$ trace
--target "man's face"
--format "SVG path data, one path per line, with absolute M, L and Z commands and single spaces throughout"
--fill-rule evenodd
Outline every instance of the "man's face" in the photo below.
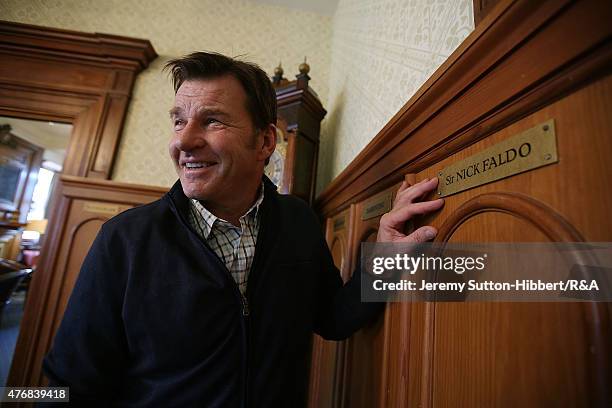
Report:
M 169 145 L 169 151 L 186 196 L 206 202 L 213 206 L 228 207 L 242 195 L 251 193 L 249 187 L 261 180 L 265 159 L 274 151 L 274 146 L 270 147 L 269 134 L 273 134 L 273 127 L 264 131 L 256 132 L 250 115 L 246 108 L 246 94 L 238 80 L 231 76 L 227 75 L 217 78 L 185 81 L 176 93 L 174 106 L 170 111 L 173 124 L 173 136 Z

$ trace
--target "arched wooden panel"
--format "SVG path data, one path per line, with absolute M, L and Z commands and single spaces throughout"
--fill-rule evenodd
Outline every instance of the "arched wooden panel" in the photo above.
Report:
M 428 384 L 423 397 L 434 406 L 559 406 L 598 406 L 606 397 L 609 375 L 608 334 L 606 308 L 601 305 L 586 303 L 482 303 L 450 304 L 439 303 L 427 305 L 433 310 L 428 317 L 435 323 L 430 325 L 425 347 L 432 349 L 424 371 L 424 384 Z M 439 231 L 437 242 L 580 242 L 583 238 L 573 226 L 552 209 L 529 197 L 514 193 L 491 193 L 478 196 L 465 203 L 443 223 Z
M 337 402 L 338 374 L 337 376 L 340 343 L 333 341 L 327 341 L 315 334 L 313 340 L 313 352 L 311 374 L 311 400 L 309 404 L 310 407 L 333 407 L 337 406 Z M 335 233 L 332 237 L 332 241 L 330 248 L 334 261 L 335 266 L 342 271 L 347 261 L 347 249 L 346 240 L 343 234 Z
M 64 269 L 64 285 L 61 289 L 59 297 L 60 301 L 57 306 L 59 311 L 58 315 L 63 315 L 71 292 L 77 279 L 82 264 L 92 243 L 97 235 L 103 223 L 107 221 L 111 217 L 103 217 L 95 216 L 93 217 L 84 219 L 72 228 L 67 237 L 67 253 L 72 255 L 66 261 Z M 61 320 L 56 320 L 54 330 L 58 328 Z
M 381 376 L 379 402 L 378 407 L 398 406 L 397 402 L 401 402 L 399 406 L 408 404 L 407 386 L 409 375 L 409 355 L 414 345 L 410 343 L 410 335 L 412 304 L 407 302 L 393 303 L 387 305 L 385 316 L 385 340 L 383 350 L 384 361 Z M 403 177 L 408 186 L 412 186 L 417 183 L 416 173 L 408 173 Z M 411 220 L 405 224 L 404 233 L 409 235 L 414 229 L 414 222 Z
M 343 407 L 375 407 L 380 405 L 383 400 L 384 392 L 384 382 L 386 371 L 388 341 L 390 334 L 390 309 L 388 304 L 383 314 L 353 335 L 346 343 L 343 382 Z M 365 242 L 376 242 L 377 234 L 381 215 L 390 210 L 399 185 L 395 185 L 383 191 L 356 205 L 354 229 L 355 227 L 354 238 L 351 247 L 351 256 L 355 265 L 360 254 L 360 243 Z M 372 214 L 371 209 L 376 209 Z
M 54 197 L 56 204 L 50 222 L 51 227 L 43 251 L 43 255 L 36 273 L 40 275 L 32 283 L 14 356 L 8 383 L 12 386 L 39 386 L 45 383 L 42 372 L 42 360 L 49 348 L 64 311 L 82 262 L 103 222 L 122 211 L 158 199 L 165 193 L 163 189 L 76 177 L 62 176 Z
M 385 359 L 384 355 L 385 335 L 385 316 L 381 316 L 354 334 L 347 342 L 346 358 L 345 395 L 345 407 L 376 407 L 381 397 L 379 384 L 382 380 L 383 367 Z M 376 242 L 377 230 L 369 227 L 358 242 Z
M 344 354 L 344 342 L 328 341 L 314 334 L 312 351 L 308 406 L 312 408 L 326 408 L 339 407 L 341 403 L 341 384 Z M 350 263 L 348 245 L 352 231 L 352 223 L 354 208 L 350 208 L 328 219 L 326 225 L 326 239 L 336 267 L 338 268 L 344 281 L 350 276 Z
M 63 240 L 64 244 L 56 265 L 59 275 L 63 277 L 62 281 L 57 280 L 53 282 L 50 291 L 54 296 L 57 292 L 57 304 L 50 303 L 44 314 L 50 317 L 44 326 L 54 334 L 58 329 L 69 298 L 77 278 L 83 261 L 91 245 L 103 223 L 111 217 L 91 216 L 82 220 L 74 219 L 81 214 L 72 212 L 72 223 Z M 41 354 L 46 352 L 52 345 L 53 336 L 49 336 L 45 342 L 40 342 L 39 347 Z M 40 372 L 38 381 L 43 384 L 44 380 L 42 372 Z
M 333 258 L 335 266 L 341 271 L 345 268 L 345 264 L 347 261 L 347 252 L 346 254 L 347 248 L 346 241 L 342 235 L 335 235 L 330 246 L 330 250 Z

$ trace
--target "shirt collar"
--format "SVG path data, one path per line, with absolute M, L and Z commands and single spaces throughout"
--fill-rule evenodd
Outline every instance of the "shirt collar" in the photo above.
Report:
M 232 226 L 232 224 L 225 220 L 216 216 L 206 209 L 206 208 L 198 199 L 190 199 L 192 208 L 196 210 L 194 215 L 200 215 L 204 221 L 204 224 L 202 225 L 204 238 L 207 239 L 216 221 Z M 263 181 L 259 190 L 259 196 L 252 206 L 240 217 L 240 221 L 247 219 L 256 219 L 257 215 L 258 215 L 260 206 L 264 198 L 264 185 Z

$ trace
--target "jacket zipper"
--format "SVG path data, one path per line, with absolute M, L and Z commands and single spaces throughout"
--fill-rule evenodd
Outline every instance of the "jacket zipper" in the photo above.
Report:
M 238 289 L 240 293 L 241 298 L 242 302 L 242 319 L 244 336 L 243 343 L 244 365 L 243 390 L 243 400 L 241 404 L 243 408 L 247 408 L 249 404 L 248 401 L 248 387 L 250 355 L 249 351 L 250 335 L 250 322 L 249 320 L 250 312 L 248 300 L 244 294 Z
M 251 342 L 250 323 L 249 319 L 250 313 L 249 302 L 247 297 L 247 293 L 251 295 L 251 301 L 253 296 L 253 288 L 251 284 L 255 282 L 252 279 L 255 272 L 261 262 L 263 244 L 266 232 L 266 219 L 267 207 L 263 202 L 259 210 L 262 211 L 261 215 L 258 235 L 253 259 L 247 279 L 247 287 L 244 294 L 241 293 L 243 301 L 243 313 L 245 324 L 245 343 L 246 368 L 244 382 L 245 380 L 244 401 L 244 407 L 248 407 L 249 403 L 249 396 L 250 392 L 249 387 L 249 381 L 251 357 L 249 352 L 251 347 Z
M 242 315 L 241 322 L 244 335 L 243 342 L 244 368 L 243 389 L 242 393 L 243 399 L 241 406 L 244 408 L 248 407 L 248 391 L 249 359 L 249 353 L 248 346 L 250 333 L 249 332 L 249 322 L 250 310 L 247 297 L 240 290 L 239 286 L 231 274 L 229 270 L 210 247 L 206 243 L 189 225 L 180 214 L 172 199 L 170 199 L 171 202 L 179 219 L 190 233 L 194 234 L 203 246 L 205 248 L 211 252 L 216 256 L 218 261 L 227 273 L 226 275 L 235 289 L 235 291 L 241 301 L 241 309 Z M 255 261 L 257 257 L 255 255 L 249 274 L 249 276 L 253 269 Z M 247 279 L 247 288 L 248 286 L 248 277 Z
M 242 320 L 244 337 L 243 340 L 244 369 L 243 388 L 243 400 L 241 405 L 245 408 L 249 407 L 248 406 L 248 388 L 249 366 L 249 353 L 250 331 L 250 324 L 249 319 L 250 311 L 249 307 L 248 300 L 244 294 L 240 290 L 237 284 L 236 285 L 242 301 Z M 234 278 L 230 276 L 234 282 Z
M 230 279 L 241 301 L 242 309 L 242 325 L 244 336 L 243 343 L 244 367 L 243 390 L 242 394 L 243 396 L 242 407 L 247 408 L 249 404 L 248 400 L 249 396 L 249 386 L 248 381 L 249 377 L 250 353 L 250 320 L 249 322 L 250 311 L 249 302 L 246 293 L 250 287 L 249 282 L 260 261 L 262 248 L 263 246 L 261 243 L 266 230 L 266 219 L 267 207 L 271 204 L 266 205 L 262 204 L 260 208 L 261 213 L 260 225 L 254 257 L 247 279 L 247 289 L 244 295 L 240 290 L 239 286 L 234 279 L 229 270 L 219 258 L 218 261 L 227 272 L 226 276 Z M 203 246 L 215 255 L 214 253 L 206 243 L 189 225 L 180 213 L 170 194 L 168 197 L 175 212 L 179 219 L 186 228 L 199 239 Z
M 248 300 L 245 295 L 244 296 L 241 292 L 242 306 L 242 312 L 244 317 L 248 317 L 250 314 Z

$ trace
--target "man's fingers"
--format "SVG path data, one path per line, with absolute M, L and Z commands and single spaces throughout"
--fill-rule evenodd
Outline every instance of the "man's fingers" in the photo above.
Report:
M 424 214 L 435 211 L 442 207 L 444 203 L 444 199 L 439 199 L 435 200 L 409 204 L 399 208 L 393 209 L 390 213 L 386 214 L 393 225 L 398 225 L 405 222 L 411 218 L 415 215 L 419 215 Z
M 425 178 L 417 183 L 412 185 L 409 184 L 407 180 L 403 180 L 403 181 L 398 190 L 397 195 L 401 195 L 400 194 L 405 192 L 410 189 L 412 189 L 429 181 L 431 181 L 431 179 Z
M 402 184 L 400 186 L 396 195 L 396 196 L 398 195 L 402 192 L 406 190 L 406 189 L 410 187 L 407 181 L 405 180 L 403 180 Z
M 433 178 L 428 180 L 424 180 L 402 191 L 399 191 L 396 197 L 395 203 L 399 206 L 405 205 L 413 202 L 427 193 L 433 190 L 437 187 L 438 182 L 438 178 Z
M 413 243 L 423 243 L 431 240 L 436 237 L 437 231 L 434 227 L 428 226 L 423 227 L 419 228 L 404 238 L 403 237 L 402 242 Z
M 428 226 L 420 228 L 408 236 L 404 235 L 402 231 L 406 222 L 416 215 L 420 215 L 435 211 L 441 208 L 444 204 L 444 200 L 440 199 L 429 201 L 418 202 L 418 200 L 429 192 L 435 189 L 438 183 L 438 178 L 426 179 L 412 186 L 407 187 L 408 183 L 405 180 L 400 187 L 397 194 L 391 211 L 383 215 L 380 221 L 380 226 L 377 237 L 377 242 L 424 242 L 433 238 L 436 232 L 435 228 Z

